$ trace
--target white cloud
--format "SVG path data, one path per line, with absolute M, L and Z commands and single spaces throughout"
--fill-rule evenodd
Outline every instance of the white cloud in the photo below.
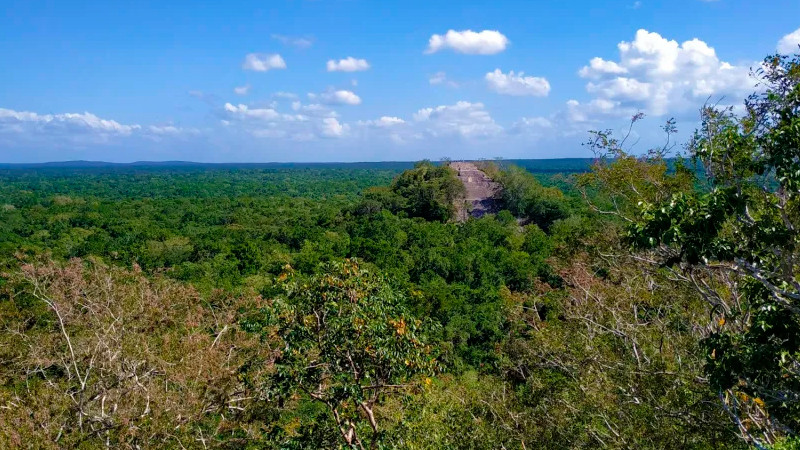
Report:
M 363 122 L 359 122 L 359 124 L 367 125 L 372 127 L 383 128 L 391 128 L 400 125 L 406 124 L 406 121 L 398 117 L 390 116 L 383 116 L 378 119 Z
M 799 28 L 793 32 L 786 35 L 781 38 L 777 46 L 777 51 L 782 54 L 792 54 L 792 55 L 800 53 L 800 28 Z
M 657 33 L 652 33 L 640 28 L 631 42 L 618 43 L 619 61 L 610 61 L 595 57 L 578 72 L 581 76 L 590 80 L 586 86 L 587 92 L 595 96 L 587 109 L 596 113 L 615 113 L 639 109 L 650 115 L 659 116 L 696 110 L 709 97 L 729 96 L 738 99 L 750 93 L 755 83 L 749 78 L 749 67 L 733 65 L 720 60 L 713 48 L 699 39 L 693 39 L 680 44 L 673 40 L 667 40 Z M 587 113 L 586 106 L 582 104 L 580 113 L 574 116 L 581 118 Z
M 435 136 L 455 134 L 465 137 L 485 137 L 499 134 L 503 130 L 484 108 L 483 103 L 472 103 L 464 101 L 460 101 L 453 105 L 445 105 L 421 109 L 414 114 L 415 121 L 429 134 Z
M 281 139 L 295 141 L 309 141 L 319 138 L 339 138 L 347 135 L 350 129 L 349 125 L 339 121 L 335 112 L 319 104 L 304 105 L 296 101 L 292 103 L 293 113 L 282 113 L 274 108 L 252 108 L 242 104 L 236 105 L 225 103 L 222 112 L 225 116 L 223 120 L 228 130 L 238 130 L 260 139 Z
M 490 89 L 500 94 L 518 96 L 532 96 L 543 97 L 548 95 L 550 90 L 550 85 L 547 79 L 540 77 L 524 76 L 524 72 L 515 73 L 513 70 L 506 74 L 502 73 L 500 69 L 493 71 L 486 74 L 485 78 Z
M 307 48 L 313 45 L 313 38 L 309 37 L 301 37 L 289 36 L 277 34 L 272 34 L 271 38 L 276 40 L 286 45 L 298 48 L 303 49 Z
M 485 30 L 478 32 L 470 30 L 458 31 L 450 30 L 444 35 L 435 34 L 431 36 L 426 53 L 434 53 L 446 49 L 450 49 L 459 53 L 487 55 L 499 53 L 505 50 L 509 42 L 508 38 L 498 31 L 490 30 Z
M 42 115 L 34 112 L 18 111 L 0 108 L 0 126 L 16 126 L 16 129 L 21 130 L 26 126 L 34 126 L 43 130 L 58 131 L 91 131 L 104 134 L 119 135 L 130 135 L 133 131 L 141 130 L 141 126 L 137 124 L 130 125 L 122 124 L 113 120 L 102 119 L 95 115 L 87 112 L 81 113 L 48 114 Z
M 336 71 L 349 72 L 364 71 L 369 69 L 370 67 L 369 63 L 364 59 L 357 59 L 352 57 L 348 57 L 339 61 L 331 60 L 327 61 L 327 71 L 332 72 Z
M 247 95 L 252 87 L 249 85 L 245 85 L 238 87 L 234 87 L 234 93 L 238 95 Z
M 573 99 L 566 101 L 566 109 L 563 113 L 570 122 L 577 123 L 599 123 L 598 118 L 610 116 L 615 117 L 632 116 L 637 110 L 631 107 L 623 107 L 619 101 L 614 101 L 600 98 L 595 98 L 585 104 Z
M 191 128 L 183 128 L 175 125 L 145 126 L 137 124 L 124 124 L 114 120 L 101 118 L 89 112 L 79 113 L 44 114 L 0 108 L 0 142 L 3 138 L 10 139 L 8 144 L 15 145 L 27 143 L 55 148 L 60 148 L 66 145 L 77 146 L 118 143 L 125 139 L 141 138 L 153 140 L 160 140 L 171 137 L 178 138 L 198 134 L 198 130 Z
M 391 126 L 405 123 L 406 122 L 402 119 L 396 117 L 382 116 L 378 121 L 381 127 L 382 126 Z
M 242 65 L 243 70 L 250 70 L 260 72 L 265 72 L 274 69 L 284 69 L 287 67 L 283 58 L 278 54 L 251 53 L 246 55 L 245 59 Z
M 330 117 L 322 119 L 321 135 L 325 137 L 340 137 L 345 134 L 349 130 L 349 126 L 343 125 L 335 118 Z
M 652 96 L 652 92 L 653 84 L 640 81 L 634 78 L 618 77 L 596 84 L 591 82 L 587 84 L 586 88 L 589 93 L 596 94 L 604 98 L 613 98 L 618 97 L 630 100 L 643 102 Z
M 449 87 L 456 88 L 460 87 L 460 83 L 449 79 L 445 72 L 441 71 L 434 74 L 429 77 L 429 84 L 434 85 L 444 85 Z
M 624 74 L 629 71 L 615 62 L 603 60 L 602 58 L 596 57 L 590 60 L 590 66 L 584 66 L 579 72 L 580 76 L 586 78 L 599 78 L 607 74 Z
M 323 103 L 334 105 L 359 105 L 361 102 L 361 98 L 352 91 L 344 90 L 331 90 L 318 95 Z M 312 93 L 311 98 L 317 98 Z
M 237 117 L 244 118 L 250 118 L 264 120 L 273 120 L 279 117 L 280 115 L 274 108 L 257 108 L 251 109 L 246 105 L 242 104 L 236 105 L 229 103 L 225 103 L 224 107 L 225 111 Z
M 182 131 L 181 129 L 172 125 L 167 125 L 163 126 L 148 126 L 147 129 L 151 132 L 157 135 L 173 135 L 181 133 Z

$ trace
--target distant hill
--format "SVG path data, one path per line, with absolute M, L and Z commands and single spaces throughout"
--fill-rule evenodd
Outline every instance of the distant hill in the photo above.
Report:
M 125 168 L 194 168 L 213 169 L 217 168 L 227 170 L 240 168 L 245 169 L 265 169 L 274 168 L 278 169 L 295 168 L 312 168 L 316 169 L 327 168 L 350 168 L 354 169 L 362 168 L 397 169 L 403 170 L 414 166 L 414 162 L 360 162 L 346 163 L 342 162 L 283 163 L 272 162 L 268 163 L 205 163 L 185 161 L 140 161 L 128 163 L 120 163 L 97 161 L 87 161 L 79 160 L 73 161 L 34 163 L 0 163 L 0 169 L 43 169 L 56 168 L 77 169 L 110 168 L 114 169 Z
M 127 169 L 190 169 L 211 170 L 218 169 L 225 170 L 248 169 L 362 169 L 403 170 L 411 168 L 416 163 L 412 161 L 356 162 L 285 163 L 203 163 L 184 161 L 140 161 L 129 163 L 117 163 L 98 161 L 64 161 L 62 162 L 30 163 L 0 163 L 0 169 L 100 169 L 122 170 Z M 520 166 L 532 172 L 549 173 L 567 173 L 584 172 L 588 170 L 593 160 L 592 158 L 563 158 L 561 159 L 530 159 L 496 160 L 501 164 L 512 164 Z

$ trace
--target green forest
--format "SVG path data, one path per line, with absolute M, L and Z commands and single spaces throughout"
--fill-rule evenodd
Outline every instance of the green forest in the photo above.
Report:
M 455 219 L 466 198 L 465 186 L 447 162 L 280 165 L 122 165 L 2 166 L 0 175 L 0 448 L 531 449 L 628 448 L 645 449 L 798 449 L 800 443 L 800 172 L 800 58 L 767 57 L 758 75 L 762 86 L 740 109 L 706 106 L 690 142 L 674 144 L 677 124 L 670 119 L 664 126 L 665 145 L 654 149 L 631 149 L 628 137 L 605 130 L 590 131 L 586 147 L 597 156 L 590 160 L 479 161 L 475 164 L 498 185 L 496 213 L 466 220 Z M 630 119 L 634 130 L 642 115 Z

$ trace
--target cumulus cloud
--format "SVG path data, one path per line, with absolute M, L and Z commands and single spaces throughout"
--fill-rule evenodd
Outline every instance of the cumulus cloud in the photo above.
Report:
M 362 101 L 360 97 L 351 91 L 345 90 L 331 90 L 318 95 L 311 94 L 310 98 L 315 99 L 317 96 L 323 103 L 333 105 L 359 105 Z
M 606 61 L 599 57 L 595 57 L 590 60 L 589 66 L 584 66 L 579 72 L 580 76 L 586 78 L 600 78 L 606 75 L 623 74 L 628 73 L 627 69 L 612 61 Z
M 485 78 L 490 89 L 500 94 L 518 96 L 532 96 L 543 97 L 548 95 L 550 91 L 550 85 L 547 79 L 540 77 L 524 76 L 524 72 L 515 73 L 512 69 L 507 75 L 503 73 L 499 68 L 494 71 L 486 74 Z
M 505 50 L 509 43 L 508 38 L 498 31 L 492 30 L 485 30 L 478 32 L 470 30 L 459 31 L 449 30 L 445 35 L 433 34 L 429 40 L 429 44 L 426 53 L 435 53 L 447 49 L 455 51 L 459 53 L 468 54 L 490 55 L 499 53 Z
M 249 118 L 265 120 L 273 120 L 280 116 L 276 110 L 272 108 L 250 108 L 246 105 L 242 104 L 234 105 L 230 103 L 225 103 L 224 108 L 225 111 L 235 116 L 242 118 Z
M 402 119 L 395 117 L 383 116 L 377 121 L 380 127 L 381 126 L 392 126 L 405 123 L 406 122 Z
M 401 148 L 405 151 L 427 151 L 430 147 L 457 148 L 460 155 L 470 154 L 473 158 L 484 154 L 487 145 L 512 151 L 529 150 L 533 141 L 567 137 L 575 139 L 596 123 L 592 115 L 609 108 L 610 102 L 597 100 L 585 104 L 570 100 L 565 110 L 547 117 L 539 116 L 522 117 L 507 127 L 497 123 L 483 103 L 464 101 L 419 109 L 408 117 L 385 115 L 373 119 L 350 122 L 345 121 L 328 105 L 321 103 L 304 104 L 298 100 L 291 103 L 291 111 L 284 113 L 279 109 L 228 103 L 223 109 L 225 129 L 239 136 L 248 135 L 257 138 L 288 142 L 300 141 L 316 145 L 373 145 L 384 150 Z M 309 94 L 311 100 L 321 102 L 324 94 Z
M 272 34 L 271 38 L 280 42 L 287 46 L 291 46 L 296 48 L 303 49 L 313 46 L 313 38 L 309 37 L 301 37 L 291 36 L 276 34 Z
M 357 59 L 352 57 L 348 57 L 339 61 L 331 60 L 327 61 L 327 71 L 332 72 L 336 71 L 349 72 L 364 71 L 370 68 L 369 63 L 364 59 Z
M 247 95 L 252 87 L 249 85 L 245 85 L 238 87 L 234 87 L 234 93 L 238 95 Z
M 185 131 L 180 128 L 172 125 L 158 126 L 152 125 L 147 127 L 150 132 L 156 135 L 176 135 Z
M 728 96 L 739 98 L 750 93 L 755 83 L 749 78 L 749 67 L 733 65 L 720 59 L 713 48 L 699 39 L 693 39 L 680 44 L 673 40 L 668 40 L 657 33 L 639 29 L 631 42 L 622 41 L 618 45 L 619 61 L 610 61 L 595 57 L 579 71 L 580 76 L 589 80 L 585 89 L 594 96 L 590 110 L 611 113 L 621 110 L 640 109 L 648 114 L 658 116 L 683 112 L 696 109 L 710 96 Z M 586 111 L 586 105 L 575 108 L 573 104 L 572 109 Z M 583 117 L 582 112 L 575 117 Z
M 18 111 L 0 108 L 0 123 L 3 127 L 22 131 L 24 128 L 33 127 L 43 130 L 56 131 L 90 131 L 103 134 L 120 135 L 130 135 L 133 131 L 141 130 L 141 126 L 137 124 L 130 125 L 122 124 L 114 120 L 102 119 L 89 112 L 80 113 L 48 114 L 42 115 L 34 112 Z
M 343 125 L 335 118 L 330 117 L 322 119 L 322 125 L 320 130 L 323 137 L 340 137 L 348 131 L 349 127 L 347 125 Z
M 306 141 L 321 138 L 337 137 L 343 135 L 347 127 L 341 124 L 334 117 L 317 117 L 305 114 L 300 111 L 293 113 L 282 113 L 273 108 L 252 108 L 242 104 L 236 105 L 227 102 L 222 109 L 223 118 L 220 122 L 228 129 L 243 132 L 260 139 L 282 139 L 298 141 Z
M 777 48 L 777 52 L 784 54 L 796 54 L 800 53 L 800 27 L 797 30 L 782 37 L 778 43 Z
M 9 144 L 14 145 L 25 143 L 34 143 L 57 148 L 67 145 L 115 144 L 130 138 L 140 138 L 159 141 L 167 137 L 180 138 L 197 134 L 199 130 L 171 125 L 155 125 L 125 124 L 114 120 L 101 118 L 89 112 L 78 113 L 44 114 L 0 108 L 0 139 L 9 139 Z
M 278 54 L 251 53 L 246 55 L 245 59 L 242 65 L 242 69 L 260 72 L 264 72 L 275 69 L 284 69 L 287 67 L 283 58 Z
M 380 128 L 390 128 L 405 124 L 407 122 L 399 117 L 389 116 L 383 116 L 378 119 L 361 122 L 359 124 Z
M 291 104 L 292 112 L 288 113 L 280 112 L 277 107 L 261 108 L 251 107 L 247 105 L 226 103 L 221 111 L 222 117 L 221 122 L 226 129 L 240 131 L 260 139 L 281 139 L 293 141 L 309 141 L 320 138 L 340 138 L 348 135 L 351 126 L 340 122 L 335 112 L 322 105 L 317 104 L 303 105 L 298 100 Z
M 414 115 L 414 120 L 429 134 L 435 136 L 454 134 L 464 137 L 483 137 L 496 135 L 503 130 L 485 109 L 483 103 L 472 103 L 465 101 L 460 101 L 455 104 L 420 109 Z
M 618 117 L 631 116 L 638 111 L 636 108 L 622 106 L 621 102 L 600 98 L 596 98 L 586 103 L 582 103 L 576 100 L 571 99 L 566 102 L 566 109 L 563 113 L 570 122 L 577 123 L 598 123 L 600 117 Z

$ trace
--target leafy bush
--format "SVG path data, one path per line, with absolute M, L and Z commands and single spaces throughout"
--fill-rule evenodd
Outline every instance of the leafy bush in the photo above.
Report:
M 501 168 L 493 164 L 488 164 L 484 169 L 493 180 L 501 184 L 501 200 L 504 208 L 517 217 L 524 218 L 537 225 L 543 230 L 548 231 L 551 225 L 556 221 L 568 217 L 569 213 L 566 201 L 560 189 L 544 187 L 530 172 L 516 166 Z

